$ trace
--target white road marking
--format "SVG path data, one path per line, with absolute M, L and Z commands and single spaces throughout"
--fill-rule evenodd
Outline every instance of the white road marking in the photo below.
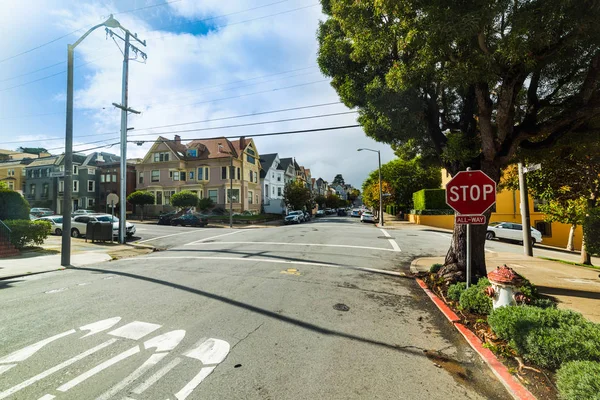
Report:
M 160 379 L 172 369 L 176 366 L 181 362 L 181 358 L 175 358 L 169 363 L 163 367 L 158 371 L 141 384 L 135 388 L 131 391 L 136 394 L 141 394 Z
M 64 287 L 62 288 L 61 288 L 50 290 L 43 293 L 50 294 L 57 293 L 68 290 L 68 288 Z
M 95 399 L 98 400 L 107 400 L 112 398 L 120 391 L 126 387 L 141 376 L 148 370 L 162 360 L 168 353 L 168 352 L 151 355 L 144 363 L 133 372 L 121 381 L 106 392 L 100 396 Z
M 179 392 L 174 395 L 178 400 L 182 400 L 186 399 L 199 384 L 216 368 L 214 367 L 203 367 L 200 371 L 195 377 L 182 388 Z
M 189 231 L 184 231 L 186 232 L 181 232 L 173 234 L 166 235 L 153 238 L 135 242 L 135 243 L 139 243 L 139 244 L 151 241 L 174 236 L 178 235 L 187 234 L 188 234 L 191 232 Z
M 452 238 L 451 234 L 449 233 L 446 234 L 438 232 L 430 232 L 432 233 L 445 238 L 450 239 Z
M 130 339 L 137 340 L 158 329 L 162 326 L 160 325 L 138 321 L 135 321 L 130 323 L 108 333 L 109 335 L 121 337 Z
M 0 359 L 1 364 L 9 363 L 20 362 L 25 360 L 34 354 L 42 348 L 48 344 L 63 337 L 67 336 L 76 332 L 73 328 L 71 330 L 61 333 L 38 342 L 16 351 Z
M 118 323 L 121 319 L 121 317 L 115 317 L 106 319 L 82 326 L 79 329 L 83 331 L 88 331 L 90 332 L 80 338 L 83 338 L 109 329 Z
M 209 338 L 198 346 L 197 348 L 193 349 L 183 355 L 188 357 L 200 360 L 204 364 L 217 364 L 223 361 L 229 352 L 230 350 L 230 346 L 228 342 L 219 339 Z
M 1 375 L 5 372 L 6 372 L 18 364 L 8 364 L 6 365 L 0 365 L 0 375 Z
M 50 394 L 47 394 L 38 399 L 39 400 L 51 400 L 55 398 L 55 396 Z
M 256 242 L 238 241 L 233 242 L 219 242 L 203 243 L 195 242 L 187 244 L 187 246 L 194 245 L 212 245 L 235 244 L 245 244 L 262 245 L 285 246 L 307 246 L 328 247 L 347 248 L 362 249 L 384 251 L 400 251 L 398 250 L 376 247 L 360 246 L 348 245 L 326 244 L 300 243 L 276 242 Z
M 227 236 L 243 232 L 243 230 L 239 230 L 235 231 L 210 237 L 199 240 L 194 242 L 188 243 L 186 245 L 200 244 L 205 241 L 214 239 L 220 237 Z
M 397 243 L 385 229 L 381 228 L 380 229 L 384 235 L 385 236 L 387 237 L 389 242 L 392 246 L 393 250 L 397 252 L 400 252 L 401 250 L 398 244 Z
M 107 341 L 61 363 L 27 380 L 0 393 L 0 399 L 3 399 L 33 384 L 38 381 L 43 379 L 52 374 L 63 369 L 88 356 L 118 341 L 118 339 L 111 339 Z
M 83 373 L 57 388 L 58 391 L 65 392 L 74 387 L 107 368 L 131 356 L 140 352 L 140 346 L 135 346 L 130 349 L 125 351 L 102 363 Z
M 157 352 L 171 351 L 179 344 L 184 337 L 186 332 L 185 330 L 175 330 L 158 336 L 144 342 L 145 349 L 155 348 Z
M 393 271 L 369 268 L 339 265 L 321 263 L 286 260 L 277 260 L 261 258 L 251 258 L 247 257 L 243 258 L 235 257 L 221 257 L 199 256 L 161 256 L 163 257 L 141 258 L 140 257 L 134 258 L 126 258 L 119 261 L 136 261 L 145 260 L 168 259 L 196 259 L 211 260 L 232 261 L 255 262 L 282 264 L 303 265 L 334 268 L 344 268 L 369 272 L 373 272 L 395 276 L 406 276 L 405 273 Z
M 82 283 L 79 283 L 78 286 L 85 286 L 91 284 L 90 282 L 86 282 Z

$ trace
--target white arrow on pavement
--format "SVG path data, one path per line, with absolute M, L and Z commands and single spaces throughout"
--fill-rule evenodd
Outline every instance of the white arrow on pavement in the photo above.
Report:
M 88 331 L 90 332 L 81 337 L 82 338 L 104 331 L 109 329 L 118 323 L 121 319 L 121 317 L 115 317 L 99 321 L 86 325 L 80 327 L 79 329 L 83 331 Z
M 38 342 L 16 351 L 0 359 L 0 363 L 11 363 L 23 361 L 30 357 L 42 348 L 48 344 L 63 337 L 67 336 L 76 332 L 73 328 L 71 330 L 61 333 Z

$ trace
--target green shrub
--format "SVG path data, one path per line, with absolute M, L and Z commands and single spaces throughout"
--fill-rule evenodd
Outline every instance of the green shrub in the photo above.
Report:
M 521 292 L 523 294 L 527 297 L 533 300 L 538 298 L 539 296 L 538 291 L 536 286 L 534 285 L 528 280 L 524 278 L 520 275 L 522 279 L 522 283 L 521 284 L 517 289 L 517 291 Z
M 449 286 L 448 289 L 447 293 L 447 297 L 455 301 L 459 301 L 461 295 L 466 289 L 466 282 L 456 282 L 458 283 Z
M 590 254 L 600 255 L 600 207 L 597 207 L 590 210 L 588 216 L 586 216 L 583 228 L 585 239 L 585 243 L 586 249 Z
M 10 220 L 5 223 L 12 230 L 10 238 L 11 242 L 16 248 L 21 249 L 29 245 L 41 245 L 48 236 L 51 228 L 50 222 L 46 221 L 15 220 L 14 220 Z
M 579 360 L 600 361 L 600 325 L 589 322 L 580 314 L 572 311 L 553 308 L 542 308 L 527 306 L 510 306 L 494 309 L 488 317 L 488 323 L 496 335 L 500 338 L 508 341 L 511 347 L 519 354 L 529 361 L 543 367 L 552 368 L 557 368 L 562 364 L 569 361 Z
M 435 263 L 437 264 L 433 264 L 430 268 L 430 273 L 437 273 L 443 266 L 443 264 Z
M 556 302 L 550 299 L 546 298 L 537 298 L 539 299 L 534 299 L 530 304 L 531 306 L 545 309 L 546 308 L 556 308 L 557 306 Z
M 411 209 L 409 214 L 418 215 L 452 215 L 454 214 L 454 210 L 442 209 L 433 209 L 421 210 Z
M 201 211 L 205 211 L 215 206 L 215 205 L 214 201 L 210 198 L 206 197 L 206 198 L 199 199 L 198 203 L 198 207 Z
M 446 204 L 445 197 L 445 189 L 423 189 L 413 194 L 413 203 L 414 209 L 419 210 L 428 210 L 433 209 L 446 210 L 451 208 Z
M 29 203 L 18 192 L 5 188 L 0 188 L 0 220 L 28 220 L 30 210 Z
M 557 371 L 557 385 L 561 399 L 566 400 L 600 400 L 600 363 L 587 361 L 573 361 L 565 364 Z
M 197 195 L 189 190 L 183 190 L 171 196 L 171 204 L 175 207 L 182 207 L 180 208 L 189 207 L 197 207 L 199 199 Z
M 492 309 L 492 299 L 485 294 L 485 288 L 491 284 L 487 278 L 480 278 L 476 285 L 472 285 L 467 289 L 466 289 L 460 294 L 459 303 L 460 308 L 474 313 L 486 315 L 490 313 Z

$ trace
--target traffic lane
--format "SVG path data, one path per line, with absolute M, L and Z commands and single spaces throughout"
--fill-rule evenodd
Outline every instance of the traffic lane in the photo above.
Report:
M 161 225 L 155 226 L 151 225 L 142 228 L 139 239 L 134 242 L 136 244 L 144 244 L 151 245 L 159 249 L 166 249 L 187 244 L 188 243 L 200 240 L 232 231 L 231 229 L 227 228 L 193 227 L 177 227 Z
M 176 330 L 187 331 L 181 345 L 145 375 L 133 380 L 129 390 L 137 387 L 160 368 L 166 367 L 176 358 L 183 359 L 174 369 L 149 388 L 142 397 L 129 394 L 134 398 L 171 397 L 204 366 L 186 355 L 204 336 L 226 341 L 231 346 L 227 357 L 193 392 L 192 398 L 264 398 L 267 393 L 273 398 L 389 398 L 390 393 L 406 393 L 407 398 L 459 398 L 505 398 L 503 390 L 468 347 L 429 303 L 413 282 L 353 271 L 332 271 L 306 268 L 291 274 L 284 265 L 277 268 L 257 262 L 249 269 L 241 269 L 236 262 L 209 262 L 145 260 L 141 263 L 122 260 L 94 267 L 49 274 L 45 278 L 0 292 L 3 301 L 25 289 L 37 289 L 37 294 L 30 293 L 27 302 L 7 302 L 9 307 L 0 311 L 4 355 L 54 334 L 74 328 L 79 334 L 80 326 L 121 316 L 119 327 L 137 321 L 161 326 L 140 340 L 118 338 L 120 344 L 100 351 L 61 373 L 21 391 L 25 398 L 37 398 L 67 384 L 72 379 L 157 335 Z M 26 379 L 115 336 L 101 332 L 83 340 L 80 334 L 57 341 L 42 352 L 4 374 L 0 390 L 13 387 Z M 154 349 L 143 349 L 68 390 L 68 394 L 80 398 L 96 397 L 114 387 L 152 355 Z M 461 372 L 475 378 L 469 382 L 460 382 L 459 377 L 435 366 L 455 363 Z M 347 304 L 349 311 L 337 311 L 332 307 L 338 303 Z M 445 358 L 435 358 L 438 349 Z M 434 389 L 430 384 L 432 378 L 437 383 Z

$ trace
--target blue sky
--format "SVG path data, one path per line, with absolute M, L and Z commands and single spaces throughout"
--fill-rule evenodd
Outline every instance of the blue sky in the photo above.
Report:
M 324 19 L 318 0 L 174 0 L 123 0 L 110 2 L 59 0 L 34 0 L 30 2 L 4 0 L 0 22 L 4 32 L 12 32 L 0 45 L 0 148 L 14 149 L 20 146 L 42 146 L 60 154 L 64 142 L 67 44 L 76 41 L 87 29 L 104 21 L 112 12 L 120 23 L 146 41 L 147 63 L 130 62 L 129 105 L 143 114 L 129 117 L 132 139 L 151 140 L 160 134 L 171 138 L 177 130 L 213 128 L 228 125 L 261 122 L 352 111 L 340 104 L 165 128 L 153 127 L 214 119 L 291 108 L 339 102 L 337 95 L 316 66 L 317 47 L 316 34 L 319 20 Z M 76 151 L 102 145 L 113 145 L 102 150 L 118 153 L 119 112 L 110 104 L 121 101 L 122 54 L 117 44 L 100 27 L 77 47 L 75 54 L 75 99 L 74 132 Z M 377 166 L 376 154 L 366 152 L 356 153 L 358 147 L 381 149 L 383 162 L 394 158 L 391 149 L 366 137 L 360 128 L 254 139 L 260 153 L 278 152 L 282 157 L 295 156 L 299 163 L 311 169 L 313 176 L 331 180 L 335 174 L 342 173 L 348 182 L 359 187 L 367 174 Z M 242 127 L 180 133 L 183 139 L 189 139 L 225 135 L 244 135 L 355 124 L 355 113 L 326 117 Z M 129 144 L 127 157 L 142 157 L 150 146 L 149 142 L 141 146 Z M 33 48 L 65 36 L 39 48 Z

